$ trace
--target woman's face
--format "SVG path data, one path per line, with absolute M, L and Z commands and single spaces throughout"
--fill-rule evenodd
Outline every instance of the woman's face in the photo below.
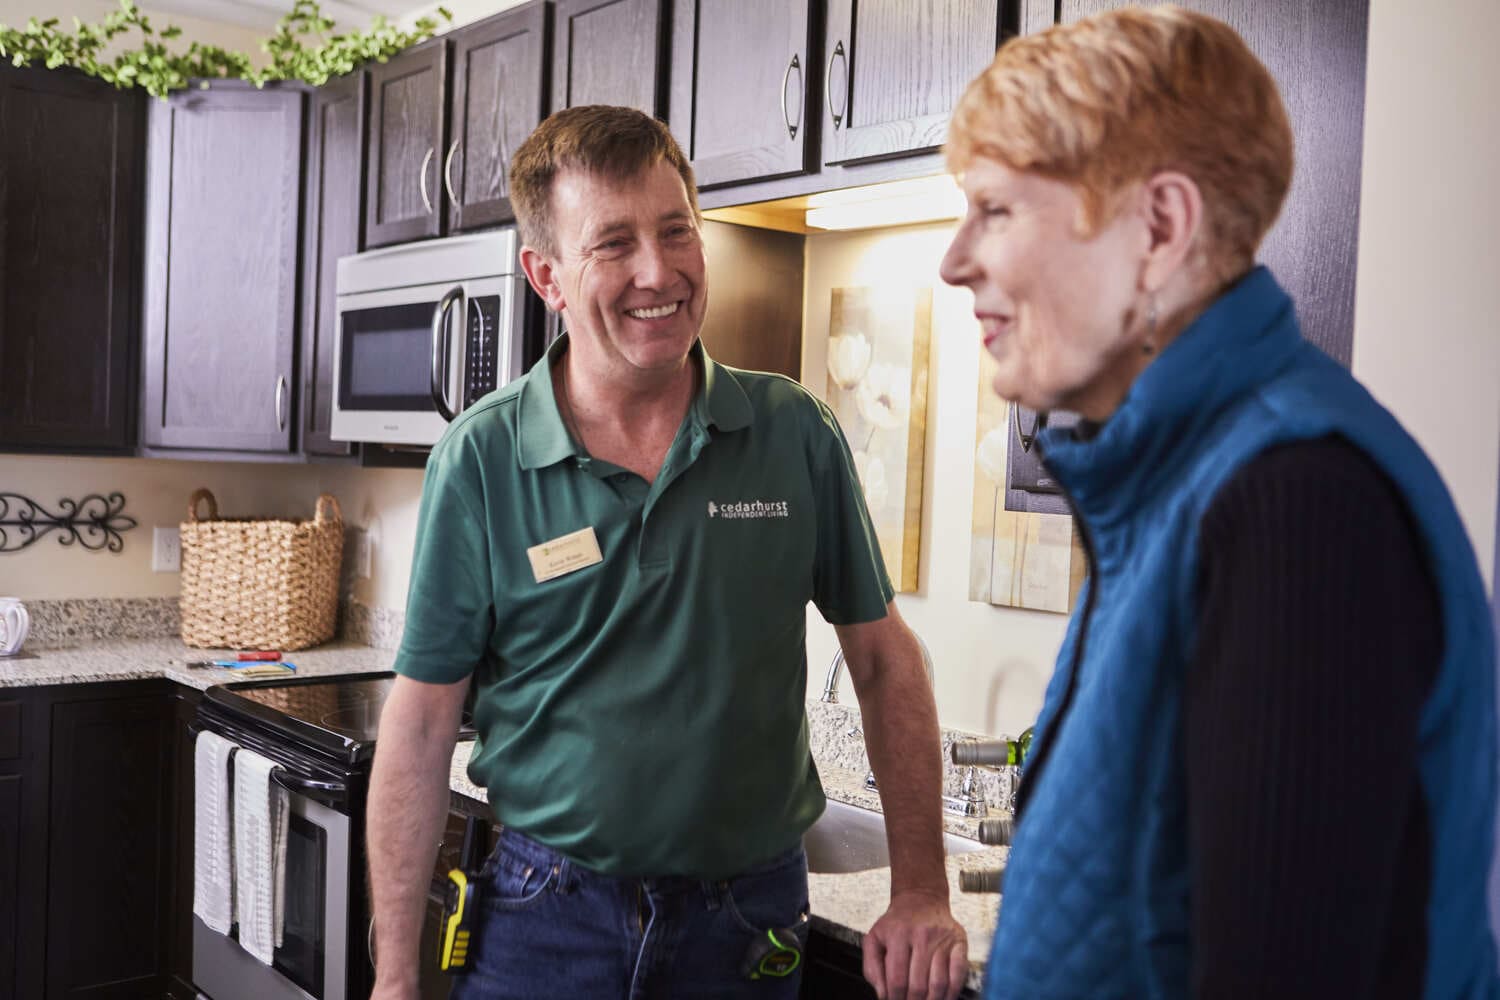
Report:
M 1140 280 L 1151 241 L 1149 230 L 1137 212 L 1126 209 L 1090 239 L 1079 236 L 1082 201 L 1072 185 L 1008 167 L 991 159 L 975 158 L 961 180 L 968 200 L 967 212 L 940 268 L 945 282 L 972 290 L 985 348 L 999 364 L 992 386 L 1000 396 L 1038 410 L 1067 409 L 1101 422 L 1113 412 L 1146 360 L 1141 349 L 1146 323 Z

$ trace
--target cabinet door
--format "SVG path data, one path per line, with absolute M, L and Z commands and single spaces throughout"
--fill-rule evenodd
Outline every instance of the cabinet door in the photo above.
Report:
M 808 171 L 808 122 L 811 108 L 812 4 L 807 0 L 771 0 L 753 5 L 734 0 L 674 0 L 669 121 L 692 164 L 700 187 L 774 178 Z
M 447 59 L 446 39 L 438 38 L 370 69 L 371 107 L 369 130 L 369 155 L 366 197 L 366 244 L 372 248 L 442 234 L 443 208 L 441 179 L 445 122 Z
M 0 441 L 6 446 L 65 449 L 129 450 L 135 444 L 138 238 L 143 122 L 143 97 L 69 71 L 20 70 L 0 66 L 0 309 Z
M 301 339 L 301 449 L 311 455 L 346 456 L 352 453 L 353 445 L 329 438 L 334 386 L 333 358 L 336 326 L 336 265 L 339 258 L 360 251 L 363 214 L 366 77 L 362 71 L 329 82 L 311 95 L 303 236 L 303 277 Z
M 167 697 L 158 691 L 142 696 L 73 701 L 71 692 L 51 706 L 50 837 L 46 926 L 47 997 L 157 995 L 162 985 L 167 935 L 166 904 L 170 873 L 165 832 L 171 826 L 173 746 Z
M 1173 0 L 1181 6 L 1217 17 L 1236 29 L 1277 80 L 1294 132 L 1296 165 L 1292 185 L 1278 221 L 1267 236 L 1258 254 L 1294 299 L 1304 335 L 1334 359 L 1347 366 L 1352 355 L 1354 292 L 1357 258 L 1367 29 L 1369 0 L 1323 0 L 1319 2 L 1232 0 Z M 1064 22 L 1127 4 L 1127 0 L 1062 0 L 1058 9 Z
M 10 689 L 0 700 L 0 997 L 33 997 L 42 995 L 44 978 L 47 821 L 47 750 L 44 713 L 32 690 Z
M 257 90 L 247 86 L 216 85 L 213 90 L 188 92 L 151 104 L 148 166 L 143 438 L 149 446 L 286 453 L 292 444 L 303 92 L 290 88 Z
M 545 116 L 546 98 L 544 79 L 550 31 L 550 9 L 544 2 L 538 0 L 461 30 L 453 35 L 452 136 L 443 163 L 443 179 L 448 201 L 449 229 L 455 231 L 496 225 L 514 219 L 509 197 L 508 172 L 510 156 Z
M 823 125 L 824 162 L 833 165 L 931 151 L 944 143 L 950 111 L 971 80 L 992 61 L 1001 37 L 1000 0 L 858 0 L 829 0 L 823 69 L 827 96 Z
M 666 0 L 559 0 L 556 6 L 556 30 L 552 74 L 552 111 L 582 105 L 601 104 L 633 107 L 657 117 L 664 111 L 665 95 L 661 77 Z

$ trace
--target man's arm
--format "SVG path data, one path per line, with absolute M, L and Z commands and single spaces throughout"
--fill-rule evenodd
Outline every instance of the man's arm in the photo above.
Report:
M 444 822 L 449 794 L 447 779 L 469 678 L 453 684 L 431 684 L 398 675 L 382 710 L 368 801 L 367 832 L 371 892 L 376 934 L 376 983 L 371 1000 L 409 1000 L 418 996 L 419 947 L 426 892 Z
M 941 809 L 941 744 L 933 695 L 926 678 L 919 645 L 892 602 L 880 621 L 835 627 L 860 706 L 867 751 L 878 782 L 885 816 L 892 871 L 892 897 L 889 909 L 864 938 L 864 974 L 882 998 L 921 1000 L 956 997 L 963 985 L 967 967 L 967 935 L 951 914 L 943 855 Z

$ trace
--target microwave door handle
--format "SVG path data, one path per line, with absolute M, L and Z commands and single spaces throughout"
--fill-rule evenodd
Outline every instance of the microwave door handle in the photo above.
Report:
M 448 312 L 455 303 L 461 303 L 463 298 L 463 286 L 454 286 L 447 291 L 436 306 L 433 315 L 430 393 L 432 400 L 438 413 L 447 421 L 451 422 L 454 418 L 454 413 L 447 401 L 447 389 L 445 383 L 445 339 L 446 319 Z

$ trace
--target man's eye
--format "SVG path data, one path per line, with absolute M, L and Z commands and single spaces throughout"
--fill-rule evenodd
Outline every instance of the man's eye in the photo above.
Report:
M 981 203 L 979 207 L 982 215 L 987 218 L 1008 218 L 1010 215 L 1010 210 L 1008 206 L 1004 205 Z

